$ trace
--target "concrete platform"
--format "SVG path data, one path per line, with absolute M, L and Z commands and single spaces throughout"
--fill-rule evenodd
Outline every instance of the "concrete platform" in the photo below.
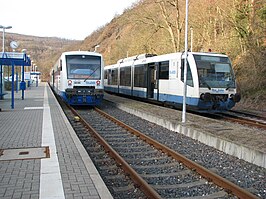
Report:
M 182 124 L 182 112 L 177 110 L 172 109 L 145 103 L 105 93 L 104 99 L 114 103 L 119 108 L 129 113 L 133 114 L 153 123 L 160 125 L 170 130 L 183 134 L 199 141 L 205 144 L 216 148 L 226 153 L 262 167 L 266 168 L 266 131 L 261 129 L 251 128 L 238 124 L 210 119 L 187 113 L 186 116 L 186 125 Z
M 10 93 L 4 96 L 4 100 L 0 100 L 0 107 L 2 110 L 0 113 L 0 199 L 20 198 L 61 199 L 81 198 L 104 199 L 112 197 L 93 164 L 68 121 L 47 84 L 42 82 L 38 87 L 27 88 L 25 92 L 25 99 L 21 100 L 21 92 L 15 93 L 15 100 L 14 109 L 11 109 L 11 105 Z

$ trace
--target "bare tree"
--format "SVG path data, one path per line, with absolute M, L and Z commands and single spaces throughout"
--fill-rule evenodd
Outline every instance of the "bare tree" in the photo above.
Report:
M 181 35 L 184 24 L 184 13 L 181 17 L 180 10 L 181 8 L 179 0 L 152 0 L 148 1 L 143 2 L 143 10 L 141 14 L 141 17 L 137 19 L 140 22 L 147 25 L 153 26 L 154 30 L 153 34 L 161 30 L 165 30 L 168 33 L 170 42 L 172 47 L 172 51 L 176 52 L 181 50 Z M 144 8 L 144 6 L 149 7 L 146 5 L 150 5 L 152 4 L 157 5 L 158 10 L 151 12 L 148 10 Z M 142 14 L 145 13 L 144 15 Z

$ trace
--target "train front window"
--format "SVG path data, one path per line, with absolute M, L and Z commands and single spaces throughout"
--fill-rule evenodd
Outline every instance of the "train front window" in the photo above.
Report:
M 68 55 L 66 56 L 66 60 L 67 72 L 68 78 L 75 79 L 84 79 L 88 80 L 93 79 L 91 80 L 100 79 L 101 73 L 101 57 L 97 56 L 83 55 Z
M 209 56 L 203 55 L 194 55 L 195 60 L 197 68 L 199 80 L 199 86 L 202 87 L 206 87 L 210 89 L 219 87 L 220 88 L 235 88 L 235 80 L 230 61 L 228 57 Z

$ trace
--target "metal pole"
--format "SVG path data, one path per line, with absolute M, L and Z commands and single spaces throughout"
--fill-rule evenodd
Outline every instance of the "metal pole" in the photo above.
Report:
M 182 123 L 185 123 L 186 121 L 186 103 L 187 87 L 187 64 L 188 48 L 188 0 L 186 0 L 186 11 L 185 28 L 185 58 L 184 62 L 185 60 L 184 67 L 184 79 L 183 96 L 183 101 L 182 118 Z
M 11 108 L 14 109 L 14 64 L 12 60 L 12 86 L 11 84 L 12 89 L 11 93 L 12 97 L 11 104 Z
M 2 51 L 4 54 L 4 43 L 5 35 L 4 37 L 5 33 L 5 28 L 2 26 L 0 26 L 1 27 L 3 28 L 2 39 Z M 2 66 L 1 64 L 1 87 L 0 94 L 3 94 L 3 90 L 4 84 L 2 84 L 4 82 L 2 78 L 3 68 L 2 70 Z M 0 97 L 2 100 L 3 98 L 3 96 Z
M 0 25 L 0 29 L 1 28 L 3 29 L 2 38 L 2 49 L 3 55 L 1 56 L 4 56 L 5 48 L 5 29 L 9 29 L 13 27 L 11 26 L 4 26 Z M 1 81 L 1 85 L 0 83 L 1 87 L 0 90 L 0 94 L 4 94 L 3 93 L 4 87 L 4 83 L 2 75 L 3 72 L 4 74 L 3 69 L 1 64 L 1 75 L 0 73 L 1 77 L 0 79 Z M 3 99 L 3 96 L 1 95 L 0 98 Z
M 19 86 L 18 81 L 19 81 L 18 76 L 18 72 L 16 72 L 16 93 L 18 93 L 18 84 Z
M 3 98 L 3 80 L 2 67 L 2 63 L 0 66 L 0 100 L 4 99 Z
M 25 74 L 24 68 L 24 64 L 23 62 L 22 69 L 22 82 L 26 82 L 23 80 L 25 79 L 24 72 Z M 22 100 L 24 100 L 24 87 L 22 90 Z M 25 87 L 26 89 L 26 84 Z
M 5 39 L 5 27 L 3 27 L 3 32 L 2 39 L 3 37 L 2 44 L 3 42 L 2 47 L 2 52 L 5 52 L 5 41 L 4 43 Z
M 4 26 L 0 25 L 0 28 L 4 29 L 3 30 L 3 41 L 2 52 L 5 52 L 5 41 L 4 43 L 5 35 L 5 29 L 10 29 L 13 27 L 11 26 Z
M 189 51 L 193 52 L 193 28 L 192 27 L 190 28 L 191 32 L 191 50 Z

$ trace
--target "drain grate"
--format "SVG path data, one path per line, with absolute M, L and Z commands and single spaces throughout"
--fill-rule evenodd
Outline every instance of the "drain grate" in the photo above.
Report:
M 49 148 L 47 145 L 46 147 L 30 148 L 24 148 L 6 149 L 0 149 L 0 161 L 15 160 L 35 159 L 48 158 L 50 157 L 50 153 Z

